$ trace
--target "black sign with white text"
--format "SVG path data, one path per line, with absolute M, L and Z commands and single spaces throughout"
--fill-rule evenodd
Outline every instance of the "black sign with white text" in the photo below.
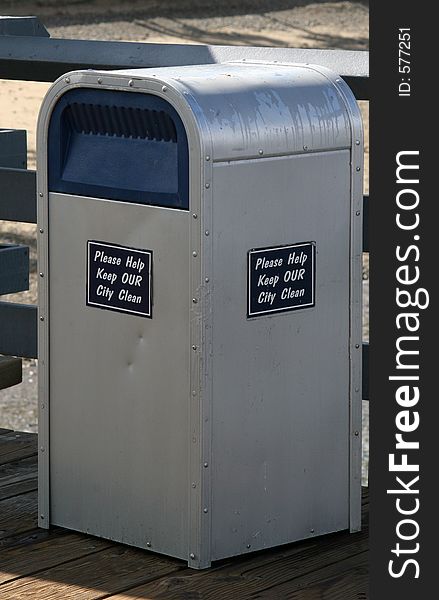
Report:
M 250 250 L 248 254 L 248 303 L 247 316 L 251 317 L 265 315 L 315 306 L 315 242 L 307 242 L 292 245 Z
M 136 249 L 103 242 L 87 241 L 87 292 L 86 305 L 152 318 L 151 278 L 152 274 L 152 251 Z

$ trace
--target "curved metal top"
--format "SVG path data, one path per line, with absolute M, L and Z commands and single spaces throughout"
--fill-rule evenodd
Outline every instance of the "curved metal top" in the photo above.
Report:
M 325 68 L 306 65 L 289 65 L 239 62 L 234 63 L 155 69 L 141 69 L 112 72 L 116 75 L 137 79 L 154 79 L 182 94 L 190 106 L 196 119 L 203 119 L 210 131 L 214 161 L 233 160 L 255 157 L 337 149 L 351 147 L 350 117 L 345 102 L 335 81 L 337 76 Z

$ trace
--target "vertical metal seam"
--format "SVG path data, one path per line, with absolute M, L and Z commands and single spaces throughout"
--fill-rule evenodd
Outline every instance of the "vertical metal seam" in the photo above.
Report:
M 70 89 L 77 87 L 81 85 L 76 79 L 76 74 L 72 74 L 76 80 L 72 82 L 70 77 L 62 76 L 51 87 L 47 93 L 40 108 L 37 130 L 37 154 L 40 163 L 37 169 L 36 189 L 37 201 L 37 227 L 38 233 L 37 244 L 39 269 L 45 276 L 39 278 L 38 293 L 39 316 L 38 321 L 38 472 L 38 522 L 41 527 L 48 529 L 51 522 L 50 475 L 50 329 L 49 272 L 50 268 L 49 259 L 49 205 L 47 143 L 49 122 L 54 107 L 59 97 Z
M 211 159 L 213 149 L 210 131 L 204 122 L 203 132 L 204 141 L 201 156 L 202 171 L 204 175 L 202 179 L 202 195 L 203 199 L 200 224 L 201 230 L 201 237 L 202 259 L 201 286 L 203 298 L 202 307 L 202 349 L 203 353 L 202 370 L 202 393 L 200 398 L 201 404 L 201 426 L 203 438 L 202 447 L 202 490 L 202 543 L 204 550 L 201 557 L 204 566 L 210 565 L 212 553 L 212 494 L 213 468 L 211 447 L 212 441 L 212 411 L 213 403 L 212 390 L 213 386 L 212 371 L 212 337 L 213 333 L 212 302 L 211 286 L 213 285 L 213 236 L 213 188 L 212 184 L 213 168 Z M 207 462 L 208 468 L 203 467 Z M 206 155 L 210 158 L 206 161 Z
M 47 147 L 48 129 L 52 111 L 60 95 L 72 88 L 78 87 L 80 83 L 71 83 L 69 78 L 63 77 L 53 84 L 47 93 L 41 106 L 37 129 L 37 155 L 41 163 L 37 169 L 36 189 L 37 203 L 37 237 L 38 263 L 39 269 L 45 276 L 39 278 L 38 287 L 38 303 L 39 307 L 38 322 L 38 465 L 38 522 L 41 527 L 48 529 L 51 523 L 50 480 L 50 353 L 50 327 L 49 274 L 50 267 L 49 260 L 49 204 Z
M 191 172 L 192 177 L 191 190 L 192 203 L 190 207 L 191 221 L 191 246 L 190 250 L 191 270 L 191 294 L 199 301 L 195 304 L 191 302 L 191 389 L 197 393 L 194 397 L 191 393 L 190 441 L 190 481 L 196 484 L 196 488 L 189 487 L 191 491 L 189 513 L 188 559 L 190 566 L 197 568 L 210 566 L 211 557 L 210 538 L 211 523 L 210 494 L 211 471 L 210 466 L 210 416 L 208 412 L 211 401 L 211 394 L 207 382 L 210 375 L 208 346 L 204 330 L 208 317 L 206 306 L 206 290 L 204 280 L 207 266 L 211 261 L 209 254 L 209 247 L 205 245 L 204 232 L 206 227 L 205 206 L 209 207 L 211 187 L 206 188 L 209 169 L 204 167 L 204 159 L 206 152 L 210 152 L 210 136 L 209 130 L 201 114 L 197 114 L 197 126 L 193 123 L 192 135 L 187 137 L 193 140 L 198 138 L 198 149 L 193 153 Z M 196 107 L 195 102 L 188 92 L 183 92 L 193 116 Z M 196 432 L 197 444 L 192 443 L 193 432 Z M 197 129 L 201 129 L 201 133 L 197 133 Z
M 42 164 L 37 172 L 37 183 L 36 187 L 37 201 L 38 233 L 38 263 L 40 272 L 44 273 L 45 277 L 39 279 L 38 286 L 39 308 L 38 331 L 38 479 L 38 519 L 39 525 L 48 529 L 50 525 L 50 434 L 49 425 L 50 421 L 49 372 L 49 331 L 50 323 L 49 292 L 48 229 L 49 219 L 47 169 L 47 136 L 50 113 L 41 113 L 46 117 L 44 121 L 40 118 L 38 125 L 37 146 Z M 50 91 L 45 101 L 53 104 Z
M 193 304 L 191 298 L 198 299 L 200 292 L 200 280 L 201 276 L 200 259 L 200 238 L 201 220 L 200 216 L 201 202 L 201 176 L 199 164 L 201 153 L 193 148 L 191 157 L 191 146 L 189 150 L 190 192 L 190 201 L 189 205 L 191 216 L 196 214 L 197 218 L 191 217 L 189 242 L 190 278 L 189 310 L 190 314 L 190 344 L 192 348 L 190 360 L 189 421 L 189 480 L 195 482 L 196 488 L 190 488 L 188 531 L 188 562 L 193 566 L 198 566 L 200 559 L 201 537 L 201 491 L 202 483 L 199 466 L 201 459 L 200 397 L 202 392 L 200 382 L 200 348 L 201 344 L 200 327 L 200 303 Z M 195 134 L 187 138 L 194 140 Z M 196 391 L 195 395 L 191 395 L 191 390 Z
M 362 439 L 362 396 L 361 392 L 362 360 L 362 284 L 362 218 L 363 179 L 364 171 L 363 148 L 364 144 L 362 126 L 361 115 L 358 105 L 346 83 L 341 79 L 337 81 L 340 93 L 344 101 L 350 116 L 351 140 L 351 208 L 350 257 L 350 409 L 349 421 L 349 523 L 351 532 L 361 531 L 361 481 Z
M 201 155 L 200 142 L 193 120 L 191 107 L 187 106 L 186 118 L 182 121 L 191 128 L 191 132 L 187 131 L 189 144 L 190 212 L 189 258 L 190 262 L 190 296 L 188 300 L 189 304 L 190 342 L 188 349 L 190 353 L 189 425 L 188 454 L 189 467 L 188 478 L 189 499 L 188 510 L 188 554 L 187 559 L 190 566 L 197 568 L 201 567 L 202 527 L 202 489 L 203 483 L 201 475 L 202 445 L 201 406 L 202 387 L 201 383 L 202 341 L 201 329 L 202 325 L 201 278 L 201 200 L 202 190 Z

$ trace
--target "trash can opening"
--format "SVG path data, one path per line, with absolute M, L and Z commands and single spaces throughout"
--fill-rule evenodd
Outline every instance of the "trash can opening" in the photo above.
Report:
M 151 94 L 78 89 L 63 94 L 54 109 L 49 130 L 49 191 L 189 210 L 188 177 L 188 143 L 184 126 L 176 111 L 167 101 Z

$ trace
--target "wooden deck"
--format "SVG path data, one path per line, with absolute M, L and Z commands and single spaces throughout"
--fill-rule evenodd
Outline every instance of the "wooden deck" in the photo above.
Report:
M 99 598 L 110 598 L 120 600 L 147 599 L 179 600 L 254 599 L 327 600 L 366 600 L 368 596 L 368 490 L 363 493 L 363 532 L 353 535 L 343 532 L 219 562 L 207 571 L 193 571 L 180 561 L 58 528 L 48 531 L 37 528 L 37 439 L 35 434 L 18 433 L 0 428 L 0 600 L 37 599 L 89 600 Z

